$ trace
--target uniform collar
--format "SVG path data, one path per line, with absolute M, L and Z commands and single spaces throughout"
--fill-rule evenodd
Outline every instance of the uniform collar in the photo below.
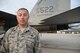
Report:
M 29 26 L 25 28 L 23 32 L 27 32 L 30 31 L 30 25 L 27 25 Z M 16 30 L 17 29 L 18 31 L 22 31 L 21 30 L 17 24 Z

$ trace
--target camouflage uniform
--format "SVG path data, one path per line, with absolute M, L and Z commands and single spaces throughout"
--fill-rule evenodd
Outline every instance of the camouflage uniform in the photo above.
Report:
M 25 29 L 22 33 L 18 26 L 16 26 L 11 28 L 5 33 L 4 37 L 2 41 L 2 47 L 3 45 L 2 50 L 4 53 L 41 53 L 40 49 L 39 38 L 39 34 L 37 30 L 29 26 L 28 25 L 28 30 L 26 27 Z

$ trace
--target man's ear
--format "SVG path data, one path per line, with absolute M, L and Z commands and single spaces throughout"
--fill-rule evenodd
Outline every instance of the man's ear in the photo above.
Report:
M 31 16 L 28 16 L 28 21 L 30 17 Z

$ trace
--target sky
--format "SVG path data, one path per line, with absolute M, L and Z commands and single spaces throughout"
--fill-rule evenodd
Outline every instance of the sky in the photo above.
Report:
M 71 9 L 75 8 L 80 6 L 80 0 L 71 0 Z
M 0 0 L 0 10 L 3 11 L 13 14 L 16 14 L 16 12 L 19 8 L 23 7 L 28 9 L 30 13 L 32 9 L 38 0 Z
M 28 9 L 30 13 L 32 9 L 37 2 L 39 0 L 0 0 L 0 10 L 6 12 L 13 14 L 16 14 L 16 12 L 19 8 L 23 7 Z M 75 8 L 76 7 L 80 6 L 80 0 L 71 0 L 71 9 Z

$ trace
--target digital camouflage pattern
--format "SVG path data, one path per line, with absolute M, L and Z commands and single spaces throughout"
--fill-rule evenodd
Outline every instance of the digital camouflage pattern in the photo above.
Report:
M 27 30 L 25 27 L 25 29 L 22 33 L 18 26 L 16 26 L 11 28 L 5 33 L 5 34 L 3 39 L 1 43 L 2 45 L 0 49 L 1 49 L 1 53 L 3 52 L 6 53 L 41 53 L 40 46 L 39 41 L 40 43 L 39 38 L 39 34 L 37 30 L 29 26 Z

